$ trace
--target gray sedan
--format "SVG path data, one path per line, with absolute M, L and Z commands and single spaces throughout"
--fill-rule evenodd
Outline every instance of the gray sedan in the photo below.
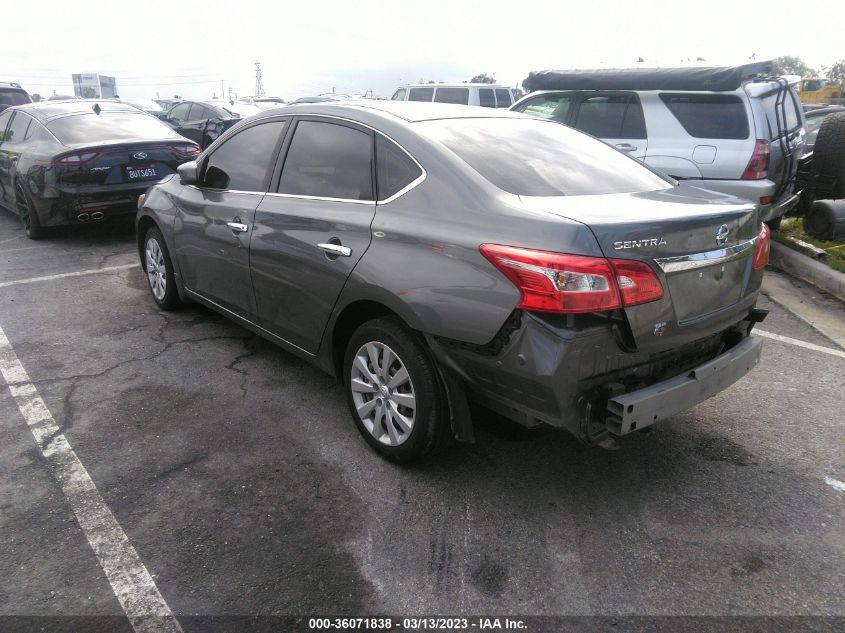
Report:
M 755 308 L 770 242 L 755 205 L 670 181 L 614 149 L 576 130 L 506 111 L 423 103 L 374 102 L 365 104 L 310 104 L 267 111 L 236 125 L 176 175 L 152 187 L 138 204 L 138 247 L 154 301 L 164 310 L 186 301 L 199 301 L 343 380 L 352 417 L 368 444 L 390 459 L 408 462 L 451 440 L 473 440 L 468 401 L 474 400 L 528 427 L 546 424 L 568 430 L 588 444 L 607 445 L 714 395 L 745 375 L 759 360 L 760 339 L 748 335 L 766 313 Z

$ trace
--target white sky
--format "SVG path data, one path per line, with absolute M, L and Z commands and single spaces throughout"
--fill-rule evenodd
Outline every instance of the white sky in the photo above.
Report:
M 463 81 L 482 71 L 495 76 L 499 82 L 514 86 L 535 69 L 634 66 L 639 55 L 647 61 L 643 66 L 676 65 L 684 59 L 702 57 L 714 65 L 744 63 L 754 53 L 758 61 L 784 55 L 798 55 L 812 66 L 829 65 L 845 55 L 845 3 L 840 0 L 772 0 L 764 3 L 735 0 L 659 1 L 589 0 L 585 2 L 492 0 L 481 2 L 442 1 L 324 0 L 299 2 L 240 0 L 191 2 L 187 1 L 41 0 L 37 2 L 4 2 L 0 51 L 0 80 L 18 81 L 33 94 L 72 93 L 71 74 L 95 72 L 116 76 L 120 95 L 129 98 L 167 97 L 177 93 L 186 98 L 209 98 L 224 85 L 243 96 L 254 92 L 254 61 L 261 60 L 266 93 L 290 99 L 326 91 L 361 92 L 370 89 L 388 98 L 400 83 L 420 80 Z

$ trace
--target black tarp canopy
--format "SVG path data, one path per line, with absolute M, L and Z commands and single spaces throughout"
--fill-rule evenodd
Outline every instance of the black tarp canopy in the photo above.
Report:
M 688 91 L 733 91 L 740 87 L 743 82 L 757 76 L 766 76 L 772 72 L 772 61 L 765 61 L 733 67 L 638 68 L 621 69 L 567 70 L 554 70 L 532 71 L 523 84 L 527 91 L 546 90 L 665 90 Z

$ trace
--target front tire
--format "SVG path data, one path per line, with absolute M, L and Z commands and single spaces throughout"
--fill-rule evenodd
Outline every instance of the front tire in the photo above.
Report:
M 21 185 L 19 183 L 16 187 L 16 206 L 27 237 L 32 240 L 38 240 L 44 237 L 45 233 L 45 229 L 40 224 L 36 209 Z
M 160 231 L 157 227 L 152 227 L 147 230 L 144 239 L 144 249 L 143 253 L 144 267 L 152 297 L 158 306 L 165 310 L 172 310 L 181 304 L 176 286 L 172 263 L 166 244 Z
M 408 462 L 421 458 L 447 443 L 451 434 L 446 397 L 437 376 L 435 362 L 421 340 L 396 318 L 380 318 L 365 323 L 352 335 L 345 352 L 343 377 L 349 409 L 358 429 L 368 444 L 385 457 L 395 462 Z

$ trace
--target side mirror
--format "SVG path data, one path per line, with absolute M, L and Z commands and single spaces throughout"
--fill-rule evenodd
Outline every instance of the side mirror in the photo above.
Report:
M 177 173 L 179 174 L 180 180 L 183 185 L 193 185 L 198 183 L 198 167 L 196 161 L 191 161 L 177 166 Z

